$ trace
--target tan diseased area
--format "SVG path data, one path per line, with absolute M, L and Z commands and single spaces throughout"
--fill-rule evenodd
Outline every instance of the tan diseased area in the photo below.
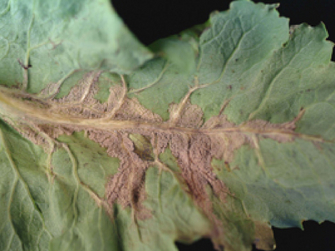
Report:
M 0 97 L 0 110 L 4 119 L 19 132 L 34 143 L 40 145 L 49 152 L 54 150 L 53 143 L 57 142 L 57 137 L 63 134 L 71 135 L 75 131 L 85 131 L 89 138 L 107 149 L 108 155 L 121 159 L 118 173 L 111 177 L 106 185 L 105 198 L 110 206 L 116 201 L 124 207 L 132 207 L 138 219 L 145 219 L 151 216 L 151 212 L 142 205 L 146 197 L 144 186 L 146 168 L 153 166 L 168 169 L 159 159 L 159 155 L 169 148 L 176 159 L 181 172 L 182 182 L 186 184 L 185 188 L 195 202 L 218 228 L 220 224 L 212 211 L 212 204 L 206 189 L 210 187 L 218 198 L 223 202 L 230 192 L 223 182 L 217 178 L 212 169 L 211 162 L 213 158 L 224 159 L 227 164 L 233 160 L 235 151 L 245 144 L 257 149 L 260 137 L 270 138 L 279 142 L 289 142 L 298 137 L 308 138 L 314 141 L 321 141 L 316 137 L 295 133 L 295 124 L 303 115 L 303 111 L 292 121 L 281 124 L 272 124 L 265 121 L 255 120 L 236 125 L 228 121 L 226 116 L 221 114 L 213 117 L 203 123 L 203 113 L 200 107 L 190 103 L 189 98 L 192 93 L 202 87 L 193 87 L 178 104 L 170 104 L 169 111 L 171 115 L 170 120 L 164 122 L 161 117 L 142 106 L 136 98 L 127 98 L 127 84 L 122 76 L 120 82 L 111 87 L 108 101 L 102 104 L 94 98 L 98 90 L 100 71 L 87 73 L 84 78 L 79 84 L 72 88 L 68 95 L 60 99 L 55 99 L 53 95 L 48 98 L 40 98 L 36 95 L 30 95 L 17 90 L 1 88 Z M 56 89 L 51 84 L 41 92 L 43 97 L 48 96 L 48 90 Z

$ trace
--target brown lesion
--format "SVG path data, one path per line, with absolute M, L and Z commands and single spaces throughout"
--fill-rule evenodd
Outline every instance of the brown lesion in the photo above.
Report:
M 218 228 L 220 224 L 213 212 L 211 198 L 207 191 L 209 186 L 217 197 L 224 203 L 228 194 L 233 196 L 223 182 L 217 178 L 212 169 L 211 162 L 213 158 L 224 159 L 227 168 L 234 158 L 235 151 L 244 145 L 248 145 L 254 149 L 259 159 L 259 165 L 263 165 L 258 141 L 262 138 L 269 138 L 278 142 L 292 142 L 297 138 L 301 138 L 316 142 L 321 142 L 325 139 L 314 136 L 300 134 L 294 131 L 296 124 L 303 115 L 305 110 L 301 110 L 297 117 L 287 123 L 275 124 L 261 120 L 248 121 L 239 125 L 230 122 L 224 114 L 224 110 L 229 101 L 223 103 L 219 116 L 214 116 L 204 123 L 202 109 L 196 105 L 191 104 L 189 99 L 192 93 L 207 86 L 195 84 L 187 93 L 180 103 L 170 105 L 170 119 L 164 122 L 160 116 L 142 106 L 136 98 L 127 98 L 127 85 L 123 76 L 120 76 L 120 83 L 111 87 L 109 99 L 105 104 L 93 99 L 98 89 L 97 84 L 101 71 L 87 73 L 77 87 L 73 87 L 68 95 L 60 99 L 52 98 L 38 102 L 38 98 L 29 94 L 12 91 L 0 93 L 0 107 L 3 117 L 12 118 L 6 121 L 19 121 L 15 127 L 22 135 L 36 144 L 44 145 L 46 137 L 57 141 L 58 136 L 84 130 L 89 138 L 107 149 L 108 156 L 117 157 L 120 161 L 118 172 L 110 178 L 106 186 L 106 203 L 111 207 L 116 201 L 124 207 L 132 207 L 134 214 L 134 218 L 145 219 L 151 216 L 151 212 L 141 203 L 147 198 L 144 186 L 146 169 L 153 167 L 172 172 L 179 181 L 186 184 L 185 190 L 208 217 Z M 159 160 L 159 154 L 163 153 L 168 147 L 175 158 L 180 169 L 180 173 L 176 174 Z M 36 133 L 31 132 L 29 124 L 33 123 Z
M 144 219 L 150 217 L 150 211 L 143 206 L 142 203 L 145 199 L 144 183 L 145 171 L 149 166 L 149 162 L 146 160 L 141 158 L 134 152 L 135 148 L 133 142 L 128 138 L 128 134 L 123 132 L 105 133 L 104 131 L 88 130 L 88 137 L 92 140 L 100 143 L 100 145 L 106 148 L 109 155 L 120 159 L 120 165 L 117 173 L 110 178 L 106 186 L 106 196 L 107 202 L 112 206 L 116 201 L 124 207 L 124 208 L 129 206 L 133 208 L 135 215 L 140 219 Z
M 121 78 L 122 86 L 111 87 L 109 91 L 110 91 L 110 93 L 107 104 L 110 107 L 112 107 L 106 114 L 103 118 L 109 120 L 114 118 L 116 114 L 120 109 L 123 105 L 126 99 L 127 91 L 127 86 L 123 75 L 121 75 Z

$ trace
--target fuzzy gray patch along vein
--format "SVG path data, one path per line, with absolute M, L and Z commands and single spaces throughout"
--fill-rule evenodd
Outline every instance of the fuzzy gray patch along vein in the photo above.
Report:
M 229 190 L 222 181 L 217 178 L 212 169 L 211 162 L 213 158 L 222 159 L 228 164 L 233 161 L 235 151 L 245 144 L 257 149 L 254 138 L 269 138 L 281 143 L 293 141 L 297 137 L 317 142 L 320 138 L 308 135 L 302 135 L 295 132 L 295 124 L 303 115 L 303 109 L 294 120 L 281 124 L 273 124 L 260 120 L 248 121 L 240 125 L 236 125 L 228 121 L 227 117 L 221 113 L 203 123 L 203 113 L 200 107 L 190 103 L 189 98 L 191 94 L 202 86 L 191 88 L 179 104 L 171 104 L 169 109 L 171 116 L 169 120 L 164 122 L 160 116 L 142 106 L 136 98 L 130 98 L 126 96 L 127 86 L 123 77 L 109 89 L 110 93 L 107 103 L 101 103 L 94 98 L 98 90 L 98 82 L 101 71 L 87 73 L 77 86 L 72 88 L 68 95 L 60 99 L 53 98 L 41 100 L 36 96 L 13 90 L 5 89 L 0 92 L 0 115 L 25 137 L 35 143 L 45 147 L 47 141 L 46 136 L 54 140 L 62 134 L 70 135 L 74 132 L 84 130 L 89 138 L 106 148 L 108 155 L 119 158 L 120 162 L 118 172 L 110 178 L 106 185 L 105 196 L 108 203 L 111 207 L 116 201 L 124 207 L 131 207 L 138 219 L 147 219 L 152 213 L 142 204 L 146 197 L 145 186 L 145 172 L 150 167 L 157 167 L 159 162 L 159 155 L 169 148 L 176 159 L 183 181 L 187 186 L 187 191 L 192 197 L 195 202 L 219 229 L 220 223 L 212 211 L 212 201 L 207 191 L 208 187 L 212 189 L 214 194 L 220 201 L 225 202 Z

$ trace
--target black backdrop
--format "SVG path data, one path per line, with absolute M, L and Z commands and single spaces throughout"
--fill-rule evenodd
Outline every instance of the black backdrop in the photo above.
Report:
M 173 35 L 178 33 L 197 24 L 201 24 L 208 20 L 209 13 L 215 10 L 227 10 L 231 1 L 223 0 L 195 0 L 191 1 L 187 0 L 112 0 L 113 5 L 130 29 L 139 39 L 143 43 L 147 45 L 158 39 Z M 312 221 L 308 221 L 304 223 L 305 232 L 295 228 L 289 229 L 280 229 L 274 228 L 274 232 L 277 245 L 276 251 L 335 251 L 335 224 L 328 222 L 321 224 Z M 265 0 L 253 2 L 276 3 L 280 3 L 279 11 L 281 15 L 290 18 L 290 24 L 299 24 L 305 22 L 313 26 L 318 24 L 324 22 L 329 33 L 329 40 L 335 42 L 335 0 Z M 177 243 L 178 248 L 183 251 L 190 250 L 198 250 L 209 251 L 213 250 L 212 246 L 210 241 L 203 239 L 189 246 L 184 245 Z
M 175 34 L 194 25 L 203 23 L 208 20 L 209 13 L 215 10 L 225 10 L 229 8 L 229 4 L 232 0 L 111 0 L 114 6 L 119 14 L 124 20 L 129 27 L 142 42 L 147 45 L 160 38 Z M 311 25 L 318 25 L 321 21 L 325 23 L 330 35 L 329 40 L 335 41 L 335 0 L 266 0 L 260 1 L 256 0 L 253 2 L 276 3 L 281 3 L 278 9 L 282 16 L 290 18 L 291 24 L 298 24 L 305 22 Z

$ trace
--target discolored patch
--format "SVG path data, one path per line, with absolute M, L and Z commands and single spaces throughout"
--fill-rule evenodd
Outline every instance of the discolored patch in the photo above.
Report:
M 118 173 L 112 176 L 106 186 L 106 197 L 109 204 L 111 205 L 116 201 L 124 207 L 130 206 L 133 208 L 136 215 L 139 219 L 144 219 L 150 217 L 150 211 L 143 206 L 142 203 L 145 199 L 144 183 L 145 177 L 145 171 L 149 166 L 148 162 L 140 158 L 134 151 L 134 143 L 129 139 L 127 134 L 122 132 L 108 133 L 102 131 L 88 130 L 88 137 L 92 140 L 100 143 L 100 145 L 107 148 L 107 152 L 110 156 L 120 158 L 120 164 Z
M 274 239 L 273 232 L 270 225 L 265 223 L 257 222 L 255 222 L 255 239 L 254 243 L 257 249 L 266 250 L 273 250 L 277 247 L 276 246 Z
M 203 114 L 201 108 L 196 105 L 192 105 L 188 99 L 184 106 L 178 114 L 179 105 L 177 104 L 171 104 L 169 110 L 170 113 L 173 114 L 178 113 L 176 121 L 175 126 L 189 128 L 199 128 L 203 123 L 203 118 L 202 120 Z
M 154 161 L 154 157 L 153 150 L 152 146 L 148 139 L 140 134 L 129 134 L 129 138 L 131 139 L 134 144 L 134 152 L 138 155 L 140 159 L 148 161 Z
M 295 132 L 295 124 L 303 115 L 303 109 L 293 121 L 281 124 L 273 124 L 266 121 L 258 120 L 248 121 L 239 125 L 230 122 L 223 113 L 224 107 L 218 116 L 213 116 L 203 124 L 203 113 L 200 107 L 190 103 L 189 98 L 193 92 L 205 86 L 198 86 L 192 87 L 179 104 L 170 104 L 170 119 L 165 121 L 158 115 L 142 106 L 136 98 L 127 98 L 127 85 L 122 75 L 119 82 L 112 85 L 107 103 L 102 103 L 94 98 L 98 90 L 98 82 L 101 71 L 86 73 L 80 83 L 73 87 L 67 96 L 57 99 L 52 95 L 46 99 L 46 93 L 57 92 L 57 86 L 51 85 L 41 92 L 41 96 L 22 93 L 18 90 L 3 89 L 0 95 L 0 110 L 4 119 L 26 138 L 46 149 L 54 149 L 51 145 L 57 142 L 57 137 L 63 134 L 69 135 L 76 131 L 85 131 L 87 137 L 105 147 L 109 156 L 116 157 L 120 160 L 120 165 L 117 173 L 111 177 L 106 185 L 105 198 L 111 208 L 116 201 L 124 207 L 132 207 L 135 217 L 142 220 L 151 217 L 152 213 L 143 205 L 146 195 L 144 186 L 146 170 L 150 167 L 162 168 L 163 164 L 159 161 L 159 155 L 169 148 L 175 158 L 180 169 L 181 182 L 187 185 L 185 190 L 208 217 L 216 227 L 215 232 L 220 235 L 220 223 L 213 211 L 213 207 L 208 188 L 212 189 L 214 196 L 224 203 L 229 190 L 222 181 L 217 178 L 212 169 L 211 163 L 213 158 L 223 159 L 226 166 L 230 170 L 229 163 L 233 161 L 235 151 L 245 144 L 257 150 L 259 138 L 268 138 L 281 142 L 289 142 L 298 137 L 309 137 L 313 142 L 318 140 L 310 136 L 302 135 Z

